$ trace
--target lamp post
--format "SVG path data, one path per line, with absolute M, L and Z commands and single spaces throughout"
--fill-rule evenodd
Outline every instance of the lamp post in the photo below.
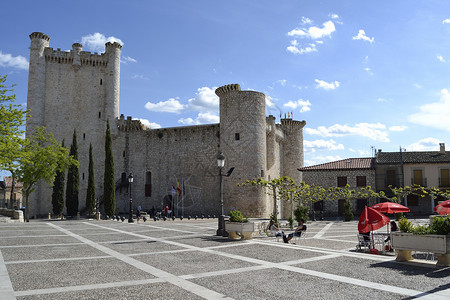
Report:
M 132 208 L 132 197 L 131 188 L 133 181 L 133 176 L 131 172 L 128 177 L 129 187 L 130 189 L 129 194 L 130 192 L 129 209 L 129 216 L 128 223 L 133 223 Z
M 219 169 L 220 185 L 220 211 L 221 213 L 218 220 L 218 228 L 216 234 L 218 236 L 224 236 L 225 231 L 224 228 L 224 221 L 225 215 L 224 217 L 223 198 L 223 177 L 222 170 L 225 164 L 225 157 L 221 151 L 220 153 L 217 157 L 217 164 Z

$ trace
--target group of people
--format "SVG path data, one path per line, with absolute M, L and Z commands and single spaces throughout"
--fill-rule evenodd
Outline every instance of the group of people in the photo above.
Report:
M 307 226 L 303 224 L 305 223 L 304 219 L 299 219 L 299 224 L 295 231 L 287 235 L 276 226 L 274 221 L 272 220 L 271 219 L 268 228 L 270 231 L 274 232 L 274 233 L 276 237 L 281 236 L 282 236 L 284 243 L 289 243 L 290 240 L 295 236 L 300 237 L 302 234 L 307 228 Z

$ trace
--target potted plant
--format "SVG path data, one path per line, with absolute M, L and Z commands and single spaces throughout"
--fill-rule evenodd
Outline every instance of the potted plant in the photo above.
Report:
M 391 233 L 391 238 L 392 246 L 397 252 L 397 261 L 405 261 L 412 260 L 411 251 L 418 251 L 435 253 L 438 260 L 436 266 L 450 266 L 450 215 L 443 218 L 441 217 L 433 218 L 431 223 L 428 225 L 417 225 L 415 226 L 405 218 L 401 218 L 399 221 L 400 232 L 395 232 Z
M 229 239 L 251 239 L 252 235 L 254 231 L 254 223 L 245 218 L 239 210 L 233 210 L 235 211 L 230 211 L 229 216 L 229 221 L 225 222 L 225 231 L 227 231 Z

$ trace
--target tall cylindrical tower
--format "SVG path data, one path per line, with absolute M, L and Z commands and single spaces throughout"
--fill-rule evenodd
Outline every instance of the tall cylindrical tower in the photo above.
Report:
M 108 64 L 108 68 L 106 82 L 107 86 L 106 90 L 105 109 L 106 119 L 109 119 L 111 122 L 119 117 L 119 108 L 120 86 L 120 60 L 121 50 L 122 46 L 116 42 L 113 43 L 109 42 L 105 44 L 105 52 L 109 57 Z M 113 125 L 111 130 L 115 130 Z
M 29 70 L 28 85 L 27 108 L 30 112 L 31 117 L 27 120 L 26 129 L 27 134 L 31 134 L 36 126 L 43 126 L 44 113 L 45 109 L 45 104 L 46 64 L 44 52 L 45 48 L 49 47 L 49 43 L 50 37 L 40 32 L 33 32 L 30 36 L 31 42 L 30 51 Z
M 285 139 L 283 142 L 283 168 L 282 172 L 283 176 L 288 176 L 292 178 L 297 182 L 301 182 L 302 180 L 301 172 L 297 169 L 303 167 L 304 163 L 303 144 L 303 128 L 307 123 L 304 121 L 298 121 L 290 119 L 281 119 L 281 123 L 283 130 L 285 134 Z
M 235 167 L 234 171 L 230 177 L 226 177 L 224 181 L 224 207 L 225 213 L 235 209 L 241 210 L 245 216 L 252 217 L 260 217 L 267 216 L 266 195 L 261 187 L 237 187 L 235 184 L 260 177 L 266 177 L 266 129 L 265 106 L 265 94 L 253 91 L 241 91 L 239 84 L 233 84 L 220 87 L 214 92 L 220 97 L 220 150 L 226 157 L 224 172 L 233 167 Z

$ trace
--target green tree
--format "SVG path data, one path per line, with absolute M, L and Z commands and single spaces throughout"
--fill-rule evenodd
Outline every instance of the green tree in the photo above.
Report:
M 54 216 L 58 217 L 63 215 L 62 214 L 64 206 L 64 197 L 65 175 L 65 169 L 64 167 L 65 159 L 63 156 L 63 160 L 58 161 L 58 167 L 56 171 L 56 174 L 55 179 L 53 184 L 52 201 L 52 209 Z M 64 147 L 64 142 L 63 140 L 61 147 L 65 148 Z
M 66 196 L 66 202 L 67 214 L 71 216 L 77 215 L 79 203 L 79 169 L 78 164 L 76 165 L 72 164 L 69 168 L 67 177 Z M 69 154 L 74 159 L 78 161 L 78 156 L 77 139 L 76 130 L 74 130 L 72 143 Z
M 94 214 L 96 202 L 95 188 L 94 167 L 94 163 L 92 149 L 92 144 L 90 144 L 89 155 L 89 165 L 88 184 L 86 198 L 86 207 L 90 216 Z
M 67 149 L 58 143 L 50 132 L 46 132 L 44 127 L 37 127 L 34 133 L 25 140 L 23 149 L 23 153 L 18 171 L 19 178 L 23 184 L 23 194 L 25 198 L 26 205 L 25 218 L 28 223 L 29 219 L 29 195 L 33 192 L 38 181 L 43 180 L 49 184 L 53 183 L 57 170 L 63 170 L 72 165 L 78 165 L 78 162 L 68 155 Z
M 115 185 L 114 164 L 112 148 L 112 141 L 109 123 L 107 120 L 107 125 L 105 143 L 105 159 L 104 182 L 104 206 L 105 212 L 107 216 L 113 216 L 115 213 Z
M 19 163 L 23 155 L 24 135 L 23 127 L 26 121 L 27 113 L 20 104 L 15 104 L 16 96 L 13 92 L 12 85 L 10 86 L 6 85 L 7 76 L 0 76 L 0 169 L 10 172 L 12 177 L 11 198 L 10 200 L 12 204 L 17 173 L 20 167 Z

